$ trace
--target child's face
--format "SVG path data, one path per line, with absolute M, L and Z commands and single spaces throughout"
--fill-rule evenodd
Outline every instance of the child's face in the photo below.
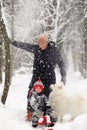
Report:
M 40 93 L 42 91 L 40 87 L 38 87 L 34 90 L 38 93 Z

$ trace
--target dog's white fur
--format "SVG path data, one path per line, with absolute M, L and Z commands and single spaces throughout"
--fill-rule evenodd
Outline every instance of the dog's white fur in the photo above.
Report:
M 80 93 L 80 94 L 73 93 L 73 90 L 71 90 L 72 92 L 67 91 L 65 87 L 64 88 L 63 84 L 58 84 L 60 85 L 54 84 L 56 85 L 51 85 L 52 92 L 50 94 L 49 99 L 53 107 L 53 108 L 57 115 L 58 121 L 62 121 L 63 117 L 67 114 L 70 114 L 72 118 L 74 118 L 80 114 L 85 113 L 87 112 L 87 96 L 84 96 L 86 95 Z

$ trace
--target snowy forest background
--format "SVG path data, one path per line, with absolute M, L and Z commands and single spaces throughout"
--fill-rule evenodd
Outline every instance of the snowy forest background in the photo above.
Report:
M 24 51 L 11 46 L 9 43 L 9 38 L 12 40 L 23 41 L 21 42 L 37 43 L 37 39 L 38 37 L 41 33 L 45 33 L 49 36 L 49 40 L 54 40 L 60 49 L 66 64 L 66 68 L 68 71 L 70 57 L 70 53 L 71 51 L 73 64 L 74 72 L 79 72 L 80 76 L 84 77 L 82 78 L 87 78 L 87 0 L 34 0 L 0 0 L 0 83 L 4 82 L 3 81 L 3 72 L 5 72 L 4 88 L 1 100 L 4 105 L 5 103 L 12 77 L 16 72 L 17 71 L 21 73 L 27 73 L 32 72 L 33 55 Z

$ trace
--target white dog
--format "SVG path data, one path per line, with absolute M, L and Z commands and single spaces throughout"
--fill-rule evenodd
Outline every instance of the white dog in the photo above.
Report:
M 66 87 L 63 86 L 63 84 L 58 84 L 60 85 L 54 84 L 56 85 L 51 85 L 52 92 L 50 94 L 49 99 L 53 107 L 53 108 L 57 115 L 58 121 L 62 121 L 63 117 L 67 114 L 71 115 L 72 119 L 79 115 L 79 114 L 86 113 L 87 111 L 87 96 L 84 96 L 86 95 L 80 93 L 80 94 L 73 93 L 73 89 L 72 92 L 67 91 Z

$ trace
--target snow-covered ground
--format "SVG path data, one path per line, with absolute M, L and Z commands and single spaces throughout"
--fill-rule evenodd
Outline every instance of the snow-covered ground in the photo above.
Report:
M 12 83 L 10 87 L 9 93 L 6 104 L 4 107 L 0 102 L 0 130 L 32 130 L 35 129 L 31 127 L 31 123 L 30 123 L 25 120 L 26 112 L 26 107 L 27 101 L 26 97 L 27 97 L 28 86 L 31 78 L 31 74 L 17 74 L 13 77 L 12 82 Z M 55 130 L 87 130 L 87 114 L 82 114 L 77 117 L 72 121 L 68 121 L 60 123 L 59 122 L 55 124 L 54 129 Z M 77 91 L 79 90 L 87 92 L 87 79 L 85 80 L 80 77 L 78 77 L 78 73 L 76 73 L 76 75 L 77 77 L 70 79 L 72 80 L 67 80 L 67 82 L 66 87 L 70 89 L 73 87 L 73 91 Z M 0 85 L 0 97 L 3 89 L 3 85 Z M 42 128 L 36 128 L 39 130 Z

